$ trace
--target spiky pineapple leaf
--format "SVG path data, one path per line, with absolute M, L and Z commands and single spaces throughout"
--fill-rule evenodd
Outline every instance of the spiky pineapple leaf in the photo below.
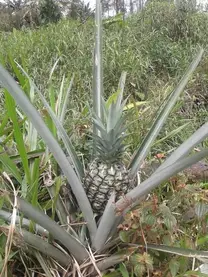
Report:
M 116 103 L 112 103 L 107 111 L 107 115 L 106 113 L 107 118 L 105 119 L 106 121 L 107 130 L 108 132 L 112 129 L 114 129 L 118 122 L 119 121 L 123 121 L 124 123 L 123 109 L 126 104 L 127 100 L 127 99 L 123 101 L 119 107 L 116 105 L 118 105 L 117 101 Z M 118 94 L 117 99 L 119 98 L 120 94 Z
M 199 161 L 208 156 L 208 149 L 203 149 L 201 152 L 197 153 L 185 158 L 183 158 L 158 172 L 152 175 L 138 186 L 129 192 L 126 196 L 127 198 L 131 199 L 131 208 L 129 204 L 128 206 L 129 206 L 127 210 L 128 210 L 133 207 L 132 206 L 136 205 L 141 197 L 145 195 L 164 181 L 186 168 L 187 168 L 193 164 L 197 163 Z M 122 207 L 120 205 L 122 202 L 125 207 L 127 203 L 121 199 L 117 202 L 118 207 Z
M 19 210 L 23 212 L 27 217 L 32 219 L 36 222 L 38 223 L 52 234 L 54 238 L 61 242 L 64 246 L 65 245 L 68 250 L 75 256 L 77 260 L 82 260 L 88 257 L 88 256 L 87 252 L 85 248 L 77 239 L 62 228 L 54 221 L 46 215 L 41 210 L 34 208 L 31 204 L 27 203 L 24 199 L 17 197 L 18 206 Z
M 41 100 L 45 106 L 53 121 L 52 124 L 55 125 L 62 140 L 66 148 L 67 152 L 70 157 L 72 163 L 80 179 L 84 176 L 84 173 L 83 168 L 76 153 L 69 137 L 66 132 L 61 123 L 51 108 L 41 92 L 29 76 L 23 68 L 18 64 L 18 65 L 21 69 L 25 75 L 28 79 L 30 84 L 30 87 L 32 87 L 37 91 L 39 96 Z
M 158 135 L 160 131 L 167 119 L 178 98 L 184 89 L 189 80 L 190 77 L 198 65 L 202 57 L 203 53 L 203 49 L 200 49 L 190 65 L 183 76 L 175 90 L 171 93 L 164 106 L 159 113 L 157 117 L 150 130 L 142 142 L 140 146 L 135 152 L 131 161 L 129 165 L 129 170 L 130 168 L 132 177 L 136 176 L 137 173 L 142 163 L 146 157 L 148 153 L 151 146 Z
M 197 130 L 185 141 L 167 158 L 155 172 L 156 173 L 157 173 L 161 170 L 170 165 L 189 154 L 192 149 L 208 137 L 208 122 L 204 124 Z
M 94 144 L 94 153 L 96 150 L 98 155 L 102 153 L 105 154 L 105 161 L 109 157 L 114 155 L 116 160 L 116 152 L 118 155 L 121 150 L 121 154 L 118 158 L 122 155 L 122 152 L 124 148 L 123 146 L 120 146 L 125 138 L 124 134 L 126 130 L 125 122 L 128 114 L 123 114 L 123 110 L 126 104 L 127 99 L 123 101 L 123 93 L 126 76 L 126 72 L 122 72 L 118 87 L 118 91 L 111 95 L 106 102 L 103 99 L 101 102 L 103 112 L 102 113 L 102 118 L 95 113 L 93 115 L 93 122 L 94 126 L 99 133 L 99 134 L 94 133 L 92 136 Z M 113 149 L 112 151 L 113 147 L 117 148 L 114 152 Z M 100 156 L 102 159 L 101 155 Z
M 28 99 L 25 94 L 6 70 L 0 65 L 0 79 L 3 85 L 8 91 L 12 95 L 16 102 L 21 108 L 32 122 L 34 126 L 42 137 L 54 156 L 54 157 L 67 178 L 81 210 L 86 221 L 87 222 L 91 238 L 93 238 L 97 229 L 95 221 L 93 215 L 92 209 L 83 187 L 73 168 L 67 158 L 60 146 L 49 130 L 38 112 Z
M 102 119 L 103 115 L 102 105 L 103 91 L 103 71 L 102 50 L 102 9 L 100 0 L 96 0 L 95 22 L 95 39 L 94 60 L 93 81 L 93 109 L 94 115 L 95 113 L 97 117 Z M 98 132 L 97 126 L 93 125 L 93 133 L 97 135 L 99 135 L 99 130 Z
M 98 253 L 102 250 L 105 244 L 107 237 L 108 237 L 111 230 L 112 223 L 110 222 L 109 221 L 109 217 L 108 215 L 114 211 L 115 197 L 115 192 L 113 192 L 110 197 L 107 204 L 105 209 L 97 231 L 94 239 L 92 243 L 93 247 L 95 248 Z
M 120 92 L 116 103 L 118 109 L 121 105 L 122 104 L 124 91 L 126 79 L 127 72 L 123 71 L 120 78 L 118 86 L 118 91 Z
M 113 221 L 112 218 L 114 218 L 114 225 L 112 228 L 111 236 L 113 236 L 117 230 L 117 226 L 124 220 L 124 215 L 134 207 L 140 203 L 142 197 L 146 195 L 152 190 L 159 185 L 164 181 L 186 168 L 208 156 L 208 150 L 203 149 L 202 151 L 191 156 L 180 160 L 174 163 L 170 166 L 151 176 L 146 180 L 144 181 L 138 186 L 132 190 L 128 193 L 127 193 L 125 197 L 121 199 L 116 202 L 116 207 L 119 212 L 119 213 L 116 217 L 114 213 L 109 214 L 109 218 Z
M 203 258 L 208 258 L 208 251 L 204 251 L 198 250 L 190 249 L 179 247 L 170 246 L 164 245 L 151 244 L 147 243 L 145 246 L 147 249 L 156 250 L 161 252 L 168 253 L 180 256 L 192 258 L 196 258 L 196 259 L 200 260 Z M 145 245 L 135 244 L 130 243 L 127 245 L 133 248 L 131 249 L 135 248 L 135 250 L 141 248 L 145 247 L 143 246 Z
M 22 237 L 26 243 L 26 244 L 31 246 L 32 248 L 37 250 L 53 258 L 63 265 L 66 266 L 68 266 L 71 260 L 71 257 L 67 255 L 60 250 L 55 247 L 49 243 L 39 236 L 33 234 L 23 229 L 15 228 L 15 231 L 19 234 L 20 238 Z

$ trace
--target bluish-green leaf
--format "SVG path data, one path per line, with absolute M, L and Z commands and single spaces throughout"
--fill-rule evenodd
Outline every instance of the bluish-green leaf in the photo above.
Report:
M 45 124 L 37 110 L 34 107 L 24 93 L 5 69 L 0 65 L 0 79 L 4 87 L 8 90 L 15 100 L 31 121 L 53 154 L 60 167 L 67 178 L 81 210 L 86 221 L 89 229 L 91 238 L 93 238 L 97 229 L 90 203 L 87 197 L 81 182 L 74 171 L 74 170 L 67 158 L 62 149 Z
M 102 50 L 102 19 L 101 2 L 100 0 L 96 0 L 95 22 L 95 42 L 94 57 L 94 61 L 93 82 L 93 111 L 96 115 L 98 118 L 102 118 L 102 112 L 103 114 L 102 108 L 103 88 L 103 71 Z M 99 132 L 97 128 L 98 127 L 94 125 L 93 130 L 94 134 L 99 134 Z
M 130 167 L 132 177 L 135 177 L 142 163 L 148 154 L 149 150 L 159 133 L 167 119 L 178 98 L 183 91 L 191 76 L 198 65 L 201 59 L 203 54 L 203 50 L 201 48 L 192 62 L 182 78 L 179 83 L 175 90 L 171 93 L 164 106 L 160 111 L 157 117 L 150 130 L 142 142 L 139 148 L 135 152 L 132 161 L 130 162 L 129 169 Z

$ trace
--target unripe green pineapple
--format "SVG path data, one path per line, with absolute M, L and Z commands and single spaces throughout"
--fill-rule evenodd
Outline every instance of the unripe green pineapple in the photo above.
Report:
M 116 201 L 124 195 L 138 184 L 137 178 L 132 180 L 129 175 L 129 171 L 123 163 L 123 154 L 126 147 L 124 143 L 126 127 L 125 125 L 126 117 L 123 113 L 123 109 L 127 101 L 121 102 L 121 95 L 117 93 L 116 98 L 110 103 L 103 103 L 103 119 L 94 116 L 93 120 L 95 125 L 99 131 L 99 135 L 93 135 L 94 143 L 94 149 L 96 156 L 94 160 L 89 165 L 86 172 L 84 180 L 84 186 L 88 197 L 93 209 L 93 211 L 99 214 L 103 212 L 112 192 L 116 191 Z

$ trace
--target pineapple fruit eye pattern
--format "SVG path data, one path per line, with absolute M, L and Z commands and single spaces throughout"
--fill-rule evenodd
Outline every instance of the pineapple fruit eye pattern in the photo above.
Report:
M 138 182 L 137 178 L 132 180 L 129 175 L 129 170 L 121 162 L 109 164 L 96 158 L 90 165 L 87 171 L 86 176 L 84 180 L 84 186 L 88 197 L 93 209 L 93 211 L 99 214 L 103 212 L 110 197 L 112 192 L 115 191 L 116 195 L 116 201 L 123 196 L 132 189 L 137 186 Z
M 124 140 L 126 137 L 126 132 L 127 126 L 126 122 L 128 111 L 124 113 L 123 110 L 125 106 L 126 102 L 123 98 L 123 91 L 120 90 L 114 94 L 110 103 L 108 102 L 110 98 L 106 102 L 102 101 L 101 106 L 103 113 L 101 117 L 94 115 L 93 118 L 93 122 L 99 131 L 99 135 L 95 134 L 92 134 L 93 140 L 94 159 L 92 160 L 87 169 L 84 179 L 84 187 L 94 213 L 102 214 L 112 193 L 115 192 L 115 201 L 117 201 L 131 190 L 136 187 L 138 183 L 137 177 L 131 178 L 129 173 L 130 173 L 125 164 L 123 158 L 126 147 Z M 124 80 L 126 73 L 123 73 L 120 80 Z

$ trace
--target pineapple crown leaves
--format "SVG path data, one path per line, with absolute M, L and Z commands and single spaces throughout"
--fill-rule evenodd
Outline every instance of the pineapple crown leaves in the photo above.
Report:
M 110 129 L 107 123 L 106 125 L 104 121 L 103 123 L 102 120 L 98 118 L 96 120 L 96 115 L 93 119 L 93 121 L 95 125 L 100 132 L 101 133 L 100 136 L 102 139 L 106 140 L 110 138 L 111 140 L 111 141 L 116 139 L 117 138 L 118 138 L 117 134 L 123 135 L 125 132 L 127 128 L 125 125 L 125 122 L 126 116 L 123 116 L 119 119 L 114 127 Z
M 119 90 L 111 96 L 106 103 L 107 104 L 102 106 L 106 107 L 104 109 L 104 120 L 105 120 L 107 124 L 106 125 L 108 133 L 111 129 L 112 129 L 116 128 L 117 124 L 123 119 L 123 110 L 126 104 L 127 100 L 126 98 L 122 103 L 123 93 L 123 92 Z
M 116 160 L 121 158 L 126 148 L 123 143 L 124 139 L 128 136 L 125 133 L 127 129 L 126 120 L 128 115 L 126 112 L 124 115 L 123 111 L 127 101 L 127 99 L 123 101 L 123 90 L 118 89 L 118 91 L 111 95 L 106 102 L 102 99 L 103 118 L 99 118 L 94 112 L 93 121 L 94 125 L 99 131 L 99 135 L 95 134 L 95 132 L 92 136 L 94 141 L 94 146 L 97 152 L 97 156 L 106 162 Z
M 123 153 L 126 149 L 126 146 L 123 144 L 122 143 L 125 136 L 118 138 L 113 144 L 109 141 L 104 140 L 99 137 L 100 136 L 93 135 L 94 140 L 96 143 L 97 157 L 107 162 L 110 161 L 108 162 L 118 161 L 119 157 L 120 159 Z

